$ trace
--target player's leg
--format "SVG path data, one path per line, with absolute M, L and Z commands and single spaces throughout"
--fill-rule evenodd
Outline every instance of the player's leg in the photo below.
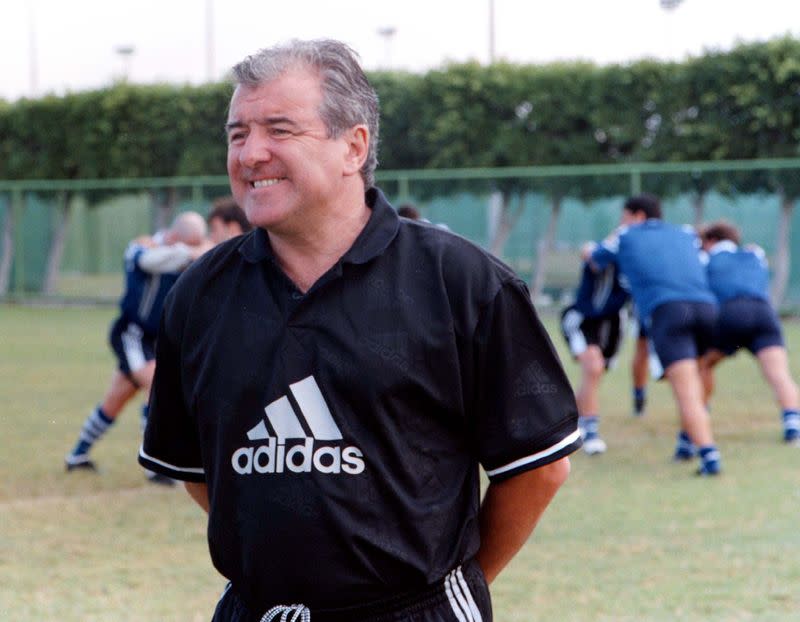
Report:
M 648 338 L 640 333 L 636 340 L 632 364 L 633 396 L 634 408 L 633 412 L 634 416 L 643 416 L 645 413 L 646 401 L 646 391 L 649 369 L 649 345 Z
M 72 451 L 65 460 L 67 470 L 82 469 L 94 470 L 95 466 L 89 457 L 89 453 L 94 444 L 109 430 L 125 405 L 137 392 L 137 387 L 122 371 L 118 370 L 114 373 L 109 387 L 101 403 L 95 407 L 84 422 L 77 441 Z
M 603 453 L 608 448 L 599 433 L 599 387 L 605 368 L 605 360 L 599 345 L 591 344 L 577 357 L 581 367 L 581 381 L 576 396 L 579 414 L 579 424 L 584 443 L 583 448 L 590 455 Z
M 681 428 L 674 458 L 685 459 L 678 454 L 687 439 L 699 448 L 700 462 L 699 475 L 715 475 L 720 472 L 721 464 L 720 454 L 714 443 L 709 414 L 705 404 L 703 387 L 697 358 L 709 350 L 717 309 L 711 304 L 682 302 L 673 302 L 661 305 L 654 312 L 652 317 L 651 336 L 657 353 L 665 369 L 665 376 L 670 383 L 680 416 Z
M 143 366 L 137 369 L 132 375 L 137 384 L 141 389 L 146 399 L 141 410 L 141 429 L 143 433 L 146 426 L 148 414 L 148 401 L 155 371 L 155 359 L 150 359 L 145 362 Z
M 790 373 L 787 351 L 783 346 L 769 346 L 759 350 L 756 355 L 765 378 L 770 385 L 782 410 L 784 442 L 800 445 L 800 392 Z
M 141 427 L 143 432 L 146 423 L 148 402 L 155 369 L 155 336 L 146 333 L 137 325 L 132 323 L 127 325 L 121 337 L 121 350 L 119 354 L 122 368 L 126 371 L 133 382 L 142 390 L 145 400 L 141 413 Z
M 747 340 L 743 343 L 758 360 L 763 374 L 773 391 L 776 400 L 781 408 L 784 441 L 794 445 L 800 445 L 800 393 L 789 369 L 789 362 L 779 318 L 770 304 L 766 300 L 752 299 L 740 299 L 736 301 L 738 315 L 745 318 L 749 331 Z
M 666 376 L 672 389 L 679 411 L 683 428 L 698 445 L 708 445 L 713 443 L 713 437 L 707 412 L 704 405 L 702 384 L 700 380 L 699 367 L 696 359 L 682 359 L 669 365 L 666 370 Z
M 698 363 L 701 380 L 703 388 L 703 398 L 706 409 L 710 414 L 710 399 L 714 391 L 715 385 L 714 368 L 721 360 L 727 356 L 727 353 L 715 348 L 708 351 L 699 358 Z M 685 430 L 681 430 L 678 435 L 674 456 L 674 460 L 683 461 L 693 458 L 696 454 L 698 450 Z
M 761 349 L 756 355 L 766 380 L 773 389 L 777 401 L 783 409 L 797 409 L 800 405 L 800 397 L 797 385 L 791 376 L 789 369 L 788 356 L 785 348 L 777 345 Z
M 562 312 L 561 324 L 562 332 L 572 355 L 581 367 L 581 380 L 575 395 L 579 413 L 579 428 L 584 441 L 583 448 L 589 454 L 603 453 L 606 449 L 606 445 L 599 435 L 599 383 L 605 368 L 606 361 L 599 339 L 600 333 L 609 334 L 612 327 L 599 318 L 586 318 L 573 305 Z
M 725 353 L 716 349 L 712 349 L 699 358 L 699 369 L 703 386 L 704 403 L 708 404 L 715 388 L 714 368 L 725 357 Z
M 670 384 L 678 407 L 681 423 L 681 429 L 698 448 L 701 461 L 700 473 L 706 475 L 716 475 L 720 469 L 719 453 L 714 442 L 709 415 L 703 398 L 704 394 L 697 361 L 693 359 L 684 359 L 675 362 L 668 366 L 665 373 Z

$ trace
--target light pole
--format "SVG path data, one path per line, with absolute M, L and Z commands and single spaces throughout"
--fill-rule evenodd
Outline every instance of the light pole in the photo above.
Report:
M 36 97 L 38 93 L 38 57 L 36 31 L 36 19 L 35 10 L 36 12 L 35 2 L 32 0 L 28 5 L 29 62 L 29 88 L 31 97 Z
M 489 63 L 494 65 L 495 59 L 495 11 L 494 0 L 489 0 L 488 30 L 489 29 L 488 35 L 489 51 Z
M 131 59 L 135 51 L 135 46 L 128 44 L 118 45 L 113 49 L 122 60 L 122 73 L 118 80 L 121 82 L 127 82 L 129 79 L 131 64 Z
M 396 27 L 392 26 L 378 28 L 377 32 L 384 40 L 384 52 L 385 56 L 384 69 L 388 71 L 391 67 L 391 47 L 393 38 L 397 31 Z
M 214 79 L 214 65 L 215 61 L 214 56 L 214 4 L 213 0 L 206 0 L 206 25 L 205 40 L 206 62 L 206 80 L 211 83 Z

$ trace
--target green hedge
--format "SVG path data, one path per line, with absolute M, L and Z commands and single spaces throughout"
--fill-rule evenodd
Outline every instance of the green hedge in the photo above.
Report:
M 377 72 L 370 76 L 380 95 L 382 107 L 381 169 L 392 169 L 702 160 L 800 156 L 800 41 L 789 37 L 758 44 L 741 45 L 726 53 L 712 53 L 680 63 L 645 61 L 624 65 L 598 66 L 581 62 L 535 66 L 500 63 L 485 67 L 473 63 L 452 65 L 423 74 Z M 121 84 L 102 90 L 0 104 L 0 179 L 50 179 L 151 177 L 223 174 L 225 165 L 224 122 L 231 89 L 230 84 L 212 84 L 199 87 L 165 85 L 143 86 Z M 793 180 L 773 180 L 782 187 Z M 712 180 L 696 180 L 701 187 Z

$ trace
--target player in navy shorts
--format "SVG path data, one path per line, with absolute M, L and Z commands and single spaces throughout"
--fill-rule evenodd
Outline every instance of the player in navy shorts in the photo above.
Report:
M 626 325 L 626 303 L 629 297 L 619 282 L 617 265 L 611 264 L 601 271 L 596 271 L 584 261 L 580 283 L 576 292 L 574 303 L 563 310 L 561 318 L 562 333 L 573 357 L 579 362 L 581 369 L 581 381 L 576 393 L 584 451 L 590 455 L 603 454 L 608 447 L 599 432 L 599 388 L 602 377 L 607 370 L 614 366 Z M 582 250 L 582 255 L 587 258 L 596 247 L 596 243 L 588 243 Z
M 782 410 L 783 438 L 786 443 L 800 445 L 800 392 L 790 373 L 788 359 L 779 319 L 769 300 L 769 271 L 764 250 L 755 245 L 740 246 L 740 232 L 736 226 L 726 221 L 717 221 L 706 226 L 702 232 L 703 246 L 709 257 L 707 268 L 710 286 L 720 305 L 712 349 L 702 358 L 701 365 L 704 376 L 707 400 L 713 391 L 713 367 L 726 357 L 734 355 L 739 348 L 746 348 L 757 358 L 764 376 L 771 387 Z
M 660 201 L 654 196 L 645 194 L 628 199 L 624 205 L 620 227 L 591 254 L 591 261 L 599 270 L 612 263 L 617 264 L 630 289 L 640 317 L 647 327 L 648 333 L 675 396 L 681 423 L 675 455 L 676 460 L 692 458 L 692 445 L 697 446 L 700 458 L 699 475 L 718 475 L 721 467 L 720 454 L 714 442 L 709 415 L 703 397 L 703 386 L 697 359 L 709 349 L 717 311 L 715 298 L 709 287 L 706 272 L 700 256 L 700 241 L 693 229 L 670 225 L 662 221 Z
M 93 409 L 83 424 L 74 448 L 65 458 L 66 471 L 85 470 L 96 471 L 96 465 L 90 457 L 90 451 L 94 445 L 112 426 L 125 405 L 139 391 L 149 394 L 154 368 L 156 334 L 165 297 L 185 267 L 209 247 L 206 237 L 206 223 L 197 212 L 186 212 L 179 215 L 168 230 L 154 237 L 144 236 L 132 241 L 127 247 L 124 260 L 125 290 L 120 302 L 120 314 L 111 327 L 109 338 L 110 346 L 117 360 L 117 367 L 103 400 Z M 150 471 L 148 478 L 155 483 L 171 484 L 172 480 Z M 147 405 L 142 408 L 142 419 L 147 419 Z

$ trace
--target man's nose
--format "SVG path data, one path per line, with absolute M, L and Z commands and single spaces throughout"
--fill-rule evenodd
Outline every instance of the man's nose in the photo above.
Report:
M 247 137 L 239 152 L 239 159 L 241 164 L 249 168 L 254 168 L 259 164 L 271 160 L 271 151 L 269 147 L 268 141 L 257 132 L 251 132 Z

